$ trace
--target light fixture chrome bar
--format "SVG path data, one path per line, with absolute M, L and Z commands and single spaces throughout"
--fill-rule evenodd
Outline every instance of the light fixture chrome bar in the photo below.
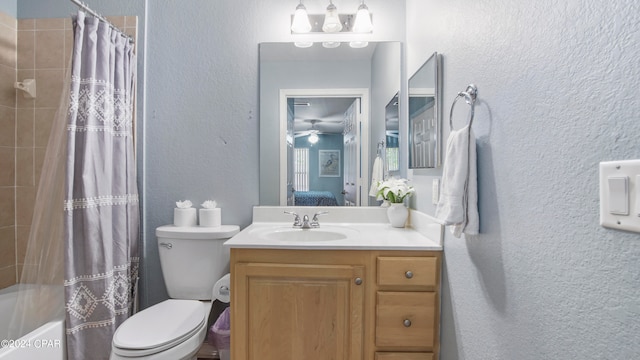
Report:
M 134 43 L 134 39 L 116 26 L 110 22 L 103 16 L 98 13 L 89 7 L 88 5 L 81 1 L 77 0 L 70 0 L 71 2 L 75 4 L 79 7 L 93 16 L 104 22 L 114 29 L 121 33 L 122 36 L 128 38 L 130 42 L 130 43 Z

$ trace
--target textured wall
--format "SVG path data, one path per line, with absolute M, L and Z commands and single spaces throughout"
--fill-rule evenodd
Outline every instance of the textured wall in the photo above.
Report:
M 479 100 L 474 128 L 478 139 L 479 199 L 482 235 L 475 240 L 446 237 L 442 311 L 442 359 L 640 359 L 640 235 L 605 229 L 599 226 L 598 161 L 640 158 L 640 97 L 636 96 L 640 73 L 640 3 L 632 0 L 609 2 L 590 0 L 552 1 L 518 1 L 488 0 L 480 2 L 407 0 L 407 54 L 409 74 L 416 70 L 433 50 L 444 54 L 444 113 L 448 113 L 454 95 L 472 81 L 479 87 Z M 429 204 L 431 180 L 438 172 L 413 173 L 418 192 L 417 209 L 432 213 L 434 208 Z M 462 106 L 454 119 L 459 125 L 465 121 Z

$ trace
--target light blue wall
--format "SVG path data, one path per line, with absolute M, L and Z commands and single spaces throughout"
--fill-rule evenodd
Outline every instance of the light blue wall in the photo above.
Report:
M 309 190 L 314 191 L 329 191 L 334 194 L 339 205 L 344 205 L 344 195 L 340 193 L 344 188 L 343 184 L 344 174 L 344 153 L 343 136 L 340 134 L 319 134 L 317 144 L 311 144 L 306 136 L 295 138 L 295 148 L 309 148 Z M 340 164 L 342 164 L 339 177 L 319 177 L 319 150 L 340 150 Z
M 0 0 L 0 12 L 3 12 L 13 17 L 17 17 L 17 0 Z
M 637 1 L 604 2 L 593 0 L 551 1 L 521 1 L 487 0 L 479 2 L 407 0 L 407 48 L 408 70 L 412 74 L 433 50 L 443 53 L 445 115 L 457 93 L 473 82 L 479 89 L 474 130 L 478 139 L 479 201 L 482 234 L 476 239 L 455 239 L 446 232 L 443 277 L 441 359 L 511 359 L 528 360 L 551 359 L 639 359 L 640 355 L 640 235 L 606 229 L 599 226 L 598 162 L 602 161 L 640 158 L 640 97 L 635 96 L 640 78 L 638 35 L 640 31 L 640 9 Z M 440 175 L 437 171 L 414 173 L 418 209 L 432 214 L 431 179 Z M 464 122 L 463 111 L 455 117 L 457 122 Z

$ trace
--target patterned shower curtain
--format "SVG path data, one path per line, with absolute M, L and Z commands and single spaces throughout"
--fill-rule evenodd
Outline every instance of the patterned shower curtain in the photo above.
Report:
M 132 44 L 121 33 L 103 22 L 80 11 L 74 18 L 74 47 L 72 60 L 70 102 L 67 126 L 68 140 L 65 193 L 65 300 L 68 359 L 108 359 L 113 335 L 117 327 L 131 315 L 134 303 L 138 273 L 139 216 L 132 126 L 136 60 Z

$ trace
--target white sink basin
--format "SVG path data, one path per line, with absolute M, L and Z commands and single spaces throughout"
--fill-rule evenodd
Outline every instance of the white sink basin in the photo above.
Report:
M 316 242 L 342 240 L 352 237 L 358 234 L 356 230 L 344 227 L 328 226 L 329 227 L 324 227 L 308 229 L 304 229 L 289 227 L 271 227 L 255 229 L 255 235 L 266 240 L 270 240 L 290 242 Z

